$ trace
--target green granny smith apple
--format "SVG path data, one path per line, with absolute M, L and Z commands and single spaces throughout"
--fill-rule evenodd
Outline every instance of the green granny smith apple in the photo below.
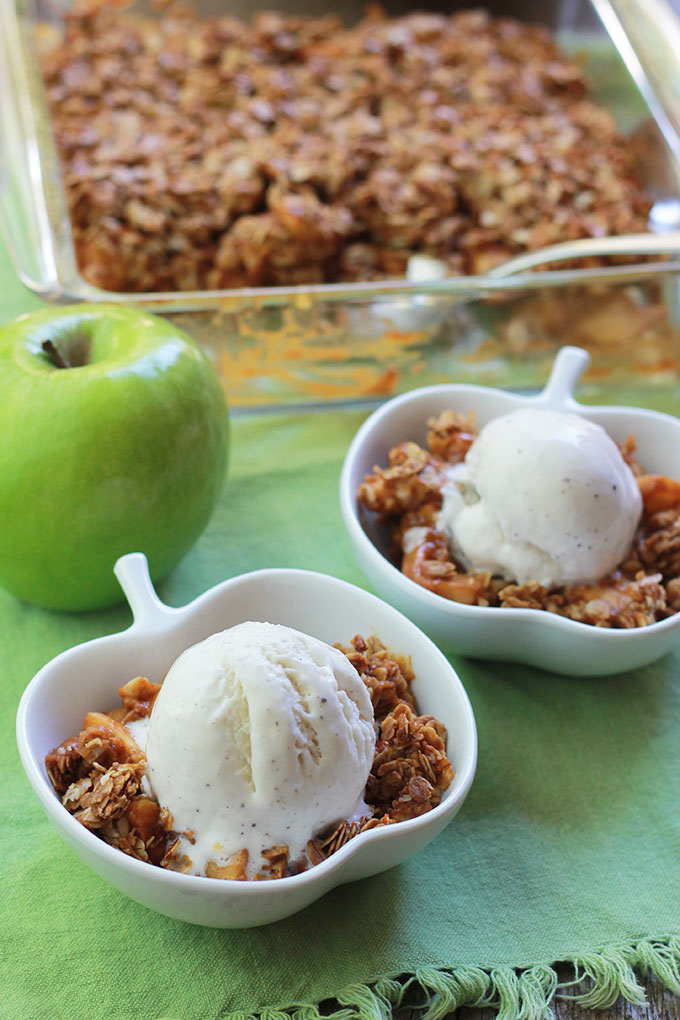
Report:
M 0 328 L 0 585 L 22 599 L 52 609 L 83 610 L 113 605 L 123 597 L 112 570 L 117 557 L 133 550 L 146 553 L 155 580 L 166 574 L 190 548 L 207 524 L 220 493 L 226 467 L 228 426 L 225 397 L 212 365 L 191 338 L 166 320 L 136 310 L 109 305 L 77 305 L 34 312 Z

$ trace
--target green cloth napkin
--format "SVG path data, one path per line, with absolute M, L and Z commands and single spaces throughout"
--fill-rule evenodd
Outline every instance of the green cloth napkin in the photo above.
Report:
M 71 644 L 127 627 L 131 617 L 125 608 L 93 614 L 57 614 L 29 607 L 0 592 L 0 859 L 3 871 L 0 899 L 0 1014 L 10 1020 L 216 1020 L 260 1014 L 268 1020 L 313 1020 L 331 1012 L 340 1020 L 380 1020 L 402 1001 L 420 1003 L 435 1020 L 462 1003 L 493 1003 L 505 1019 L 541 1020 L 555 988 L 555 961 L 572 961 L 587 981 L 578 988 L 585 1005 L 608 1005 L 621 992 L 634 1002 L 643 997 L 637 975 L 652 969 L 671 990 L 680 995 L 680 652 L 636 673 L 603 679 L 569 679 L 518 666 L 454 660 L 472 701 L 479 732 L 479 763 L 476 781 L 460 814 L 437 840 L 413 859 L 379 876 L 338 889 L 300 914 L 271 926 L 243 931 L 208 930 L 171 920 L 132 902 L 91 873 L 51 828 L 24 776 L 14 742 L 14 717 L 23 688 L 41 665 Z M 192 551 L 159 589 L 162 599 L 178 606 L 228 576 L 264 566 L 300 566 L 363 584 L 343 530 L 337 499 L 338 472 L 345 450 L 363 415 L 355 411 L 236 418 L 229 481 L 213 521 Z M 0 261 L 0 318 L 31 306 Z

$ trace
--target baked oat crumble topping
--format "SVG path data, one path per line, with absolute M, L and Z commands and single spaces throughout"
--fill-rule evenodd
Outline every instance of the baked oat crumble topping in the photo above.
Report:
M 392 654 L 374 635 L 366 639 L 356 634 L 348 648 L 338 645 L 362 678 L 370 694 L 378 732 L 375 756 L 364 794 L 367 815 L 342 822 L 332 831 L 310 838 L 304 857 L 291 861 L 287 844 L 265 848 L 255 880 L 272 880 L 296 874 L 324 860 L 361 833 L 421 815 L 437 805 L 455 775 L 446 753 L 446 729 L 432 716 L 419 716 L 411 688 L 414 675 L 409 658 Z M 139 676 L 117 690 L 123 705 L 106 713 L 88 712 L 81 732 L 50 751 L 45 759 L 48 775 L 65 808 L 82 824 L 110 845 L 135 858 L 181 873 L 193 873 L 191 856 L 180 852 L 180 834 L 173 829 L 173 816 L 143 789 L 142 782 L 146 766 L 146 757 L 124 724 L 149 716 L 160 685 Z M 208 861 L 206 877 L 247 881 L 248 851 L 242 848 L 225 861 Z M 184 831 L 183 835 L 191 844 L 193 833 Z
M 182 3 L 162 3 L 163 18 L 152 19 L 99 0 L 80 0 L 67 17 L 65 37 L 42 58 L 80 269 L 90 284 L 117 291 L 188 290 L 402 278 L 411 255 L 424 254 L 442 261 L 449 274 L 479 273 L 520 252 L 576 238 L 645 231 L 650 204 L 637 179 L 633 153 L 609 113 L 590 100 L 587 80 L 579 64 L 562 54 L 547 29 L 474 10 L 445 15 L 421 12 L 394 19 L 372 3 L 360 23 L 347 29 L 335 15 L 316 18 L 258 12 L 248 24 L 229 16 L 203 19 Z
M 461 463 L 476 434 L 474 419 L 448 410 L 429 421 L 425 450 L 412 441 L 401 442 L 389 452 L 387 468 L 376 466 L 358 487 L 357 499 L 368 510 L 377 514 L 391 530 L 395 557 L 403 572 L 418 584 L 453 601 L 474 605 L 546 610 L 589 625 L 624 629 L 646 626 L 680 611 L 680 483 L 664 476 L 645 474 L 637 460 L 635 439 L 631 435 L 619 446 L 623 458 L 636 477 L 642 496 L 643 514 L 628 555 L 613 573 L 594 584 L 574 584 L 548 588 L 536 582 L 517 584 L 484 572 L 469 572 L 452 557 L 448 542 L 437 521 L 442 502 L 441 488 L 447 465 Z

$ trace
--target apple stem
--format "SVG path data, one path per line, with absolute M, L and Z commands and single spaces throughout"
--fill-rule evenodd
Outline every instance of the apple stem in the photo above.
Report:
M 42 349 L 56 368 L 64 369 L 72 367 L 69 361 L 64 356 L 51 339 L 46 339 L 41 343 Z

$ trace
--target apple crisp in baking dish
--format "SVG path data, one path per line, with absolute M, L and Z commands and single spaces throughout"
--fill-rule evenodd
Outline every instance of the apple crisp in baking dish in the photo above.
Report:
M 91 284 L 114 291 L 167 291 L 378 280 L 403 277 L 410 257 L 421 253 L 440 260 L 448 274 L 478 274 L 519 252 L 573 239 L 645 231 L 650 204 L 635 174 L 633 159 L 609 112 L 593 104 L 581 67 L 561 53 L 547 29 L 475 10 L 450 15 L 416 13 L 393 19 L 373 5 L 357 25 L 347 28 L 333 15 L 317 18 L 258 13 L 249 24 L 228 16 L 203 19 L 181 4 L 165 4 L 162 19 L 150 19 L 110 4 L 80 0 L 67 17 L 65 36 L 43 56 L 44 76 L 57 139 L 80 271 Z

